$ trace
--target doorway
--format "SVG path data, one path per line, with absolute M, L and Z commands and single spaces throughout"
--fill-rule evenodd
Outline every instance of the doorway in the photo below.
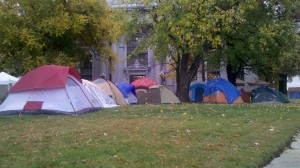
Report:
M 130 83 L 131 83 L 136 80 L 141 78 L 145 78 L 145 75 L 130 75 Z

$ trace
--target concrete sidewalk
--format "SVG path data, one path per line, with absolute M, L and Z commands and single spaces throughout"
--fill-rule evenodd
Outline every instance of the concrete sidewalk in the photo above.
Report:
M 266 168 L 300 168 L 300 134 L 298 134 L 294 141 L 291 144 L 291 149 L 288 149 L 283 152 L 279 157 L 274 159 L 270 164 L 265 167 Z

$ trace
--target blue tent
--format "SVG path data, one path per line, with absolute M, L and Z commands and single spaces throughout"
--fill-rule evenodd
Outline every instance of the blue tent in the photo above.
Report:
M 195 84 L 191 84 L 189 90 L 189 97 L 192 102 L 202 102 L 203 100 L 203 95 L 205 88 L 206 85 L 202 83 L 193 83 Z
M 300 99 L 300 87 L 289 87 L 288 92 L 289 98 L 292 99 Z
M 116 85 L 118 87 L 122 94 L 125 99 L 126 100 L 127 100 L 129 104 L 133 104 L 137 103 L 137 97 L 135 89 L 135 87 L 131 84 L 123 82 L 117 82 Z
M 294 91 L 296 92 L 289 92 L 289 98 L 292 99 L 300 99 L 300 92 Z
M 253 103 L 269 102 L 272 103 L 289 103 L 289 101 L 284 94 L 277 90 L 264 86 L 252 90 L 251 92 L 252 94 L 251 98 Z
M 226 80 L 221 78 L 216 78 L 207 82 L 206 85 L 203 96 L 208 96 L 208 95 L 217 91 L 222 91 L 224 94 L 228 104 L 232 104 L 240 95 L 240 93 L 237 89 L 236 87 Z

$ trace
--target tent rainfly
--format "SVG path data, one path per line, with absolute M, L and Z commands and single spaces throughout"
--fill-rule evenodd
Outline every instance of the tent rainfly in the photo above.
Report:
M 221 78 L 216 78 L 207 82 L 206 85 L 204 93 L 203 102 L 208 103 L 225 103 L 229 104 L 238 103 L 243 103 L 243 101 L 240 95 L 240 93 L 237 89 L 236 87 L 226 80 Z
M 102 107 L 91 95 L 82 84 L 82 82 L 75 68 L 65 66 L 51 65 L 44 65 L 46 66 L 39 67 L 25 74 L 10 90 L 8 96 L 5 101 L 1 104 L 0 109 L 0 114 L 19 114 L 17 113 L 34 114 L 81 114 L 93 110 L 99 109 Z
M 123 82 L 118 82 L 117 81 L 116 86 L 119 88 L 123 95 L 126 101 L 130 104 L 136 104 L 138 101 L 135 88 L 132 84 L 127 83 Z
M 130 83 L 137 89 L 149 89 L 149 87 L 159 84 L 157 82 L 152 79 L 148 78 L 140 78 Z

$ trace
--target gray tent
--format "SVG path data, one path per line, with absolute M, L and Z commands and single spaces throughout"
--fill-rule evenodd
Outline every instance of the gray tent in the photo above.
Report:
M 0 75 L 0 101 L 6 97 L 11 86 L 16 83 L 19 79 L 15 77 L 4 72 L 1 72 Z
M 152 86 L 148 89 L 140 89 L 136 90 L 137 95 L 138 99 L 138 104 L 176 104 L 180 103 L 179 99 L 175 96 L 173 92 L 168 89 L 164 86 L 160 85 L 156 85 Z

